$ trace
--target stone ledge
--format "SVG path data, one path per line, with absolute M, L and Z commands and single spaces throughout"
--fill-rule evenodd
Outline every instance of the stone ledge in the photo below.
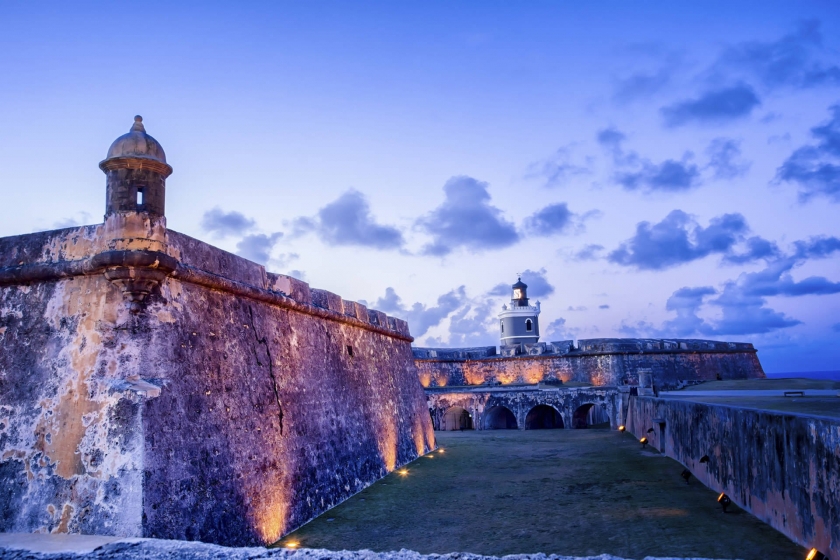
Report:
M 500 558 L 508 560 L 626 560 L 620 557 L 604 554 L 596 556 L 578 557 L 539 553 L 509 555 L 501 557 L 479 555 L 468 553 L 431 554 L 427 555 L 405 549 L 390 552 L 356 551 L 332 551 L 321 549 L 270 549 L 257 547 L 233 548 L 197 542 L 166 540 L 77 535 L 16 534 L 0 534 L 0 557 L 6 560 L 76 560 L 89 559 L 112 560 L 199 560 L 214 559 L 247 560 L 270 559 L 299 560 L 326 560 L 330 559 L 351 560 L 492 560 Z M 712 560 L 702 558 L 646 557 L 642 560 Z

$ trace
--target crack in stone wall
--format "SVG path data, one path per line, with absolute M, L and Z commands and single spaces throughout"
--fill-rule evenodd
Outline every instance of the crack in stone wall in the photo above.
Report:
M 268 369 L 269 375 L 272 381 L 272 387 L 274 395 L 278 408 L 279 430 L 281 435 L 283 435 L 283 409 L 277 386 L 277 380 L 274 371 L 274 365 L 270 347 L 265 337 L 259 337 L 257 331 L 254 320 L 253 307 L 249 305 L 248 307 L 252 330 L 256 342 L 264 347 L 268 360 Z M 262 365 L 257 354 L 255 348 L 255 356 L 259 365 Z

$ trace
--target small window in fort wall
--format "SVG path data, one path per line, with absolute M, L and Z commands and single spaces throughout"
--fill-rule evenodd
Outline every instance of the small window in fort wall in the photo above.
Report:
M 354 351 L 352 346 L 351 345 L 347 345 L 346 348 L 347 352 L 350 357 L 353 357 L 354 355 Z
M 529 332 L 533 330 L 533 325 L 531 320 L 529 319 L 527 320 L 526 321 L 526 331 L 528 331 Z
M 138 210 L 141 210 L 144 204 L 144 187 L 138 187 L 137 190 L 136 201 L 136 205 Z
M 500 322 L 501 332 L 504 333 L 504 322 L 502 321 Z

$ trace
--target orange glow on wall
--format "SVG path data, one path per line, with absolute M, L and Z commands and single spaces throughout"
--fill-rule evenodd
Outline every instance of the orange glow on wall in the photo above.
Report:
M 428 373 L 421 373 L 419 376 L 421 385 L 425 388 L 429 387 L 431 383 L 431 375 Z
M 526 383 L 533 384 L 539 383 L 540 381 L 544 380 L 545 376 L 545 371 L 541 366 L 537 365 L 533 365 L 528 367 L 523 376 Z
M 418 456 L 423 455 L 427 449 L 425 439 L 424 427 L 419 417 L 415 421 L 412 430 L 412 436 L 416 451 Z
M 426 425 L 424 432 L 426 446 L 426 450 L 430 450 L 434 449 L 436 445 L 436 441 L 432 424 L 429 421 Z
M 379 452 L 387 472 L 391 472 L 395 469 L 397 460 L 397 431 L 395 426 L 391 423 L 386 423 L 380 426 L 377 441 Z
M 499 374 L 497 378 L 499 382 L 503 384 L 503 385 L 507 385 L 516 382 L 517 378 L 516 372 L 510 371 L 504 371 Z
M 254 513 L 256 522 L 256 529 L 264 543 L 272 543 L 277 541 L 286 531 L 288 520 L 288 505 L 292 491 L 284 485 L 280 484 L 272 487 L 264 487 L 256 504 Z
M 482 384 L 486 382 L 487 376 L 485 372 L 477 368 L 465 366 L 464 371 L 464 376 L 465 380 L 468 385 L 478 385 Z

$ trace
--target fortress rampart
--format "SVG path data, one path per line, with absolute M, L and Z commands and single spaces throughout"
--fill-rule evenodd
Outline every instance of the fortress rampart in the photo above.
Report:
M 626 429 L 638 437 L 647 436 L 654 447 L 686 466 L 698 480 L 718 492 L 725 492 L 736 504 L 807 548 L 813 547 L 827 554 L 831 560 L 840 560 L 840 449 L 840 420 L 723 405 L 646 397 L 630 397 Z M 700 462 L 705 455 L 708 461 Z
M 167 254 L 153 254 L 144 250 L 107 251 L 100 225 L 0 239 L 0 468 L 5 491 L 0 496 L 0 531 L 57 531 L 186 539 L 231 544 L 268 543 L 435 446 L 413 363 L 407 324 L 290 277 L 266 273 L 263 267 L 173 231 L 166 231 Z M 112 263 L 164 262 L 172 272 L 147 298 L 145 311 L 134 315 L 124 303 L 120 289 L 105 277 L 102 254 Z
M 426 389 L 428 403 L 435 430 L 471 429 L 482 430 L 507 428 L 511 429 L 574 428 L 601 422 L 615 430 L 622 422 L 628 392 L 618 390 L 614 387 L 586 387 L 564 388 L 560 386 L 530 385 L 526 386 L 438 388 Z M 507 423 L 502 421 L 503 408 L 511 413 Z M 463 419 L 456 416 L 454 412 L 464 411 L 467 416 Z
M 501 346 L 501 354 L 497 354 L 496 347 L 454 349 L 414 348 L 413 353 L 422 385 L 427 388 L 484 385 L 533 384 L 544 382 L 583 382 L 598 386 L 640 385 L 640 374 L 650 376 L 643 384 L 651 383 L 655 389 L 670 389 L 707 380 L 761 378 L 765 376 L 752 344 L 688 339 L 588 339 L 579 341 L 577 347 L 570 341 Z
M 0 532 L 60 532 L 196 540 L 231 545 L 267 544 L 436 446 L 432 426 L 414 365 L 407 323 L 287 276 L 267 273 L 262 266 L 166 228 L 163 179 L 171 172 L 159 144 L 145 133 L 139 116 L 131 132 L 114 143 L 101 166 L 109 181 L 105 223 L 0 239 Z

